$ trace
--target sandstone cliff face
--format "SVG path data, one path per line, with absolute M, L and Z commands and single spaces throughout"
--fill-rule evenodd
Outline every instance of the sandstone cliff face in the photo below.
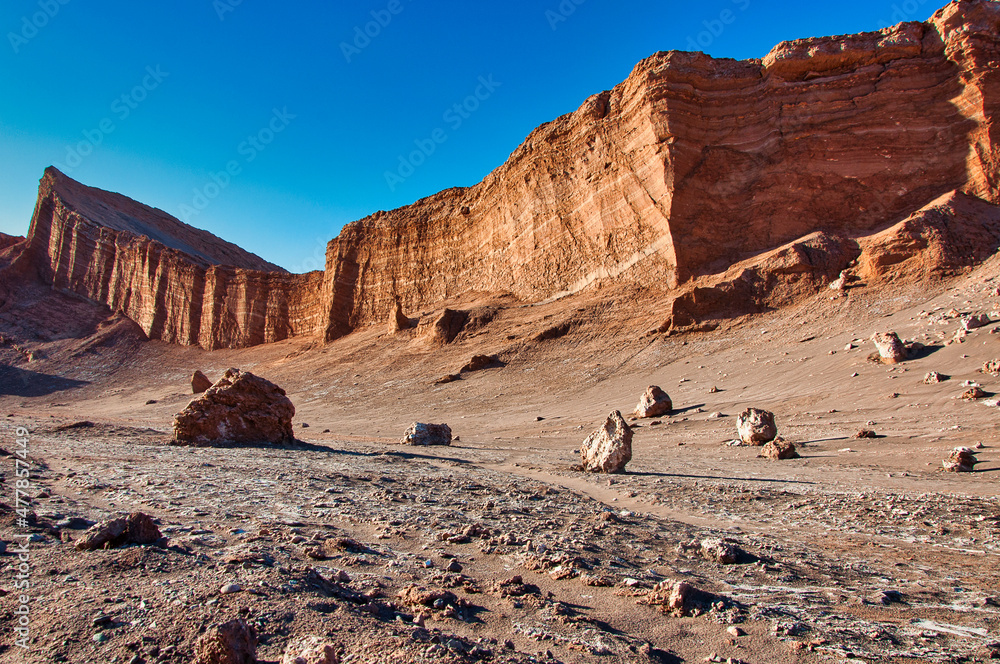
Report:
M 41 279 L 56 288 L 68 290 L 105 304 L 136 321 L 150 338 L 211 349 L 221 347 L 245 347 L 325 330 L 318 292 L 322 285 L 322 274 L 293 275 L 206 232 L 188 226 L 166 214 L 120 196 L 81 185 L 50 168 L 41 181 L 39 197 L 28 238 L 29 251 Z
M 625 83 L 587 100 L 579 110 L 536 129 L 498 170 L 473 188 L 448 190 L 404 208 L 375 215 L 347 226 L 329 246 L 327 265 L 333 299 L 328 339 L 371 321 L 386 319 L 398 295 L 408 309 L 465 291 L 508 292 L 532 302 L 580 290 L 597 281 L 622 280 L 669 290 L 702 275 L 721 273 L 737 262 L 817 232 L 848 237 L 868 233 L 903 217 L 948 191 L 958 189 L 999 204 L 998 128 L 991 122 L 1000 96 L 1000 6 L 983 0 L 953 2 L 926 23 L 907 23 L 875 33 L 782 43 L 760 61 L 716 60 L 699 53 L 661 52 L 640 63 Z
M 508 294 L 528 303 L 558 298 L 603 283 L 627 282 L 664 295 L 676 322 L 755 311 L 792 302 L 821 288 L 863 253 L 860 239 L 889 227 L 951 191 L 987 205 L 1000 203 L 1000 130 L 993 121 L 1000 99 L 1000 2 L 965 0 L 949 4 L 924 23 L 905 23 L 879 32 L 781 43 L 760 61 L 715 60 L 701 53 L 661 52 L 641 62 L 623 84 L 588 99 L 577 111 L 537 128 L 503 165 L 473 188 L 447 190 L 408 206 L 351 223 L 328 246 L 325 272 L 290 276 L 213 237 L 130 200 L 81 187 L 52 170 L 45 175 L 29 239 L 45 281 L 105 303 L 135 319 L 151 337 L 209 348 L 250 345 L 315 333 L 331 341 L 365 325 L 382 324 L 397 312 L 421 310 L 468 293 Z

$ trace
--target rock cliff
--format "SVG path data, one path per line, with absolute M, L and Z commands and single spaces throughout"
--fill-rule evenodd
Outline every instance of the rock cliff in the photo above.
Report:
M 245 347 L 324 330 L 322 308 L 317 293 L 323 282 L 322 272 L 296 276 L 204 231 L 189 226 L 164 213 L 122 196 L 83 186 L 50 167 L 43 176 L 28 238 L 28 249 L 41 279 L 58 289 L 71 291 L 109 306 L 136 321 L 150 338 L 188 345 L 199 344 L 208 349 L 223 347 Z
M 291 276 L 221 240 L 126 198 L 82 187 L 52 169 L 44 177 L 29 239 L 42 280 L 112 306 L 139 323 L 150 337 L 209 348 L 252 345 L 312 333 L 330 341 L 368 324 L 384 325 L 398 310 L 415 312 L 472 292 L 511 295 L 523 302 L 540 302 L 580 292 L 596 284 L 625 282 L 661 294 L 677 324 L 785 304 L 821 288 L 870 247 L 907 246 L 919 254 L 929 245 L 895 239 L 864 241 L 946 195 L 963 211 L 1000 205 L 1000 130 L 993 121 L 1000 99 L 1000 2 L 965 0 L 947 5 L 926 22 L 905 23 L 878 32 L 784 42 L 760 60 L 719 60 L 700 53 L 666 52 L 647 57 L 618 87 L 588 98 L 578 110 L 537 128 L 505 163 L 474 187 L 447 190 L 408 206 L 350 223 L 328 246 L 325 272 Z M 932 239 L 947 238 L 947 215 L 926 211 L 906 228 L 931 228 Z M 877 272 L 885 256 L 864 268 Z

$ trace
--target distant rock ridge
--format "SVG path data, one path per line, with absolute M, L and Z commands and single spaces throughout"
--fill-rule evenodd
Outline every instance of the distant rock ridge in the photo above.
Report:
M 916 278 L 967 256 L 941 249 L 974 214 L 1000 204 L 1000 124 L 993 122 L 1000 100 L 1000 2 L 965 0 L 947 5 L 926 22 L 903 23 L 878 32 L 783 42 L 761 60 L 736 61 L 683 52 L 657 53 L 638 64 L 626 81 L 585 101 L 578 110 L 537 128 L 505 163 L 474 187 L 446 190 L 408 206 L 350 223 L 328 246 L 325 271 L 293 276 L 215 237 L 122 196 L 84 187 L 50 168 L 43 179 L 28 241 L 43 281 L 103 303 L 135 320 L 151 338 L 212 348 L 250 346 L 308 334 L 332 340 L 368 325 L 383 325 L 398 311 L 427 310 L 470 292 L 511 295 L 523 302 L 541 302 L 577 293 L 596 284 L 629 283 L 662 295 L 673 325 L 686 326 L 706 318 L 743 314 L 787 304 L 817 292 L 857 260 L 870 277 L 883 278 L 897 264 Z M 984 236 L 1000 238 L 991 225 Z

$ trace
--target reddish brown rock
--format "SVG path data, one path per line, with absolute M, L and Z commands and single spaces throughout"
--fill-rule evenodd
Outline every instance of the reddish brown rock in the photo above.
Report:
M 963 473 L 970 473 L 975 471 L 975 465 L 979 463 L 975 455 L 975 451 L 966 447 L 960 447 L 954 449 L 947 459 L 943 463 L 944 469 L 950 472 Z
M 258 642 L 256 630 L 242 618 L 225 623 L 210 626 L 204 634 L 197 640 L 194 651 L 194 664 L 256 664 L 258 660 L 256 653 Z
M 466 365 L 462 367 L 461 372 L 474 372 L 501 365 L 499 359 L 494 355 L 475 355 Z
M 586 472 L 601 473 L 619 473 L 624 472 L 626 466 L 632 459 L 632 444 L 633 432 L 622 416 L 620 412 L 616 411 L 611 413 L 602 427 L 590 435 L 583 443 L 580 450 L 582 466 Z
M 163 537 L 150 516 L 140 512 L 135 512 L 123 518 L 119 518 L 97 524 L 88 529 L 74 545 L 79 551 L 89 551 L 107 548 L 115 548 L 132 544 L 138 544 L 142 545 L 155 543 Z
M 765 444 L 758 456 L 760 458 L 765 458 L 773 460 L 785 460 L 798 458 L 800 457 L 794 444 L 779 438 Z
M 295 441 L 291 421 L 295 411 L 294 406 L 280 387 L 251 373 L 229 368 L 219 381 L 177 415 L 174 422 L 174 443 L 183 445 L 202 446 L 237 444 L 289 444 Z
M 902 362 L 907 359 L 907 352 L 906 348 L 895 332 L 891 332 L 881 333 L 877 332 L 872 337 L 872 341 L 876 347 L 881 362 L 885 364 L 894 364 Z
M 208 390 L 212 386 L 212 382 L 198 369 L 193 375 L 191 381 L 191 386 L 193 394 L 200 394 Z
M 753 408 L 748 408 L 737 417 L 737 427 L 740 439 L 744 445 L 762 445 L 773 440 L 777 434 L 777 430 L 773 413 L 764 410 Z
M 412 321 L 403 313 L 402 303 L 396 298 L 394 310 L 390 316 L 388 327 L 388 332 L 393 335 L 405 330 L 412 328 Z
M 452 429 L 446 424 L 437 424 L 413 423 L 404 434 L 399 444 L 407 445 L 422 446 L 450 446 L 452 441 Z
M 650 386 L 642 396 L 633 413 L 636 417 L 643 418 L 651 418 L 660 417 L 669 413 L 673 410 L 672 401 L 669 396 L 659 386 Z
M 319 637 L 313 636 L 298 639 L 287 646 L 281 660 L 281 664 L 341 664 L 340 648 L 326 639 Z

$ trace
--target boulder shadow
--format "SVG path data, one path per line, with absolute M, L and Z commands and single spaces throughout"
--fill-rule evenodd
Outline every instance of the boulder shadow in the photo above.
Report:
M 0 365 L 0 396 L 34 397 L 45 396 L 58 392 L 79 388 L 91 384 L 87 381 L 82 381 L 31 371 L 8 365 Z

